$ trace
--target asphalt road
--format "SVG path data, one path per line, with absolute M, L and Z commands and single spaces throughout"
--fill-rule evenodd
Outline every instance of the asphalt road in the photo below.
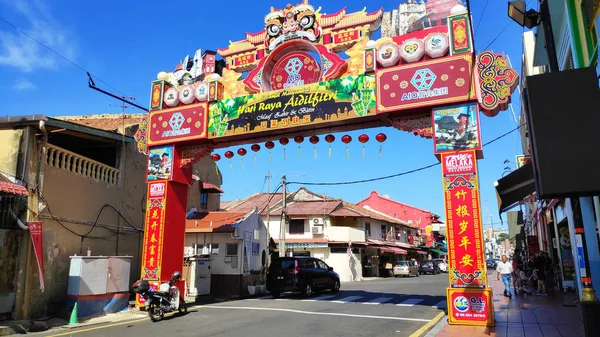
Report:
M 340 291 L 336 294 L 324 292 L 307 299 L 299 296 L 283 294 L 280 299 L 273 299 L 269 296 L 260 298 L 223 302 L 193 307 L 186 316 L 172 315 L 157 323 L 152 323 L 149 318 L 66 331 L 58 329 L 35 335 L 41 336 L 114 337 L 182 336 L 256 337 L 275 336 L 295 337 L 300 336 L 341 336 L 345 337 L 358 336 L 420 336 L 441 317 L 445 309 L 445 290 L 448 280 L 447 274 L 439 275 L 423 275 L 419 277 L 390 279 L 349 283 L 342 284 Z

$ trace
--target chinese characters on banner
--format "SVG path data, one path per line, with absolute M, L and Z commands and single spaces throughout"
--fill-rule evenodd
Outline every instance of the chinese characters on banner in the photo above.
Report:
M 28 222 L 28 226 L 33 245 L 38 267 L 40 285 L 40 289 L 43 293 L 45 289 L 44 274 L 43 256 L 42 239 L 42 222 L 35 221 L 37 222 Z
M 164 227 L 167 181 L 153 181 L 148 184 L 148 201 L 145 226 L 145 230 L 142 260 L 142 279 L 153 280 L 160 280 L 160 271 L 162 256 L 162 248 Z
M 472 150 L 455 152 L 442 153 L 441 157 L 443 176 L 443 186 L 447 227 L 448 256 L 450 285 L 451 288 L 486 288 L 486 271 L 480 212 L 478 180 L 476 164 L 476 152 Z

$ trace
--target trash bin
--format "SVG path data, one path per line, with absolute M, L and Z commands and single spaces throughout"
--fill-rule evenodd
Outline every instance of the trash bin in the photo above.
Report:
M 584 331 L 586 337 L 600 336 L 600 302 L 581 302 L 583 320 L 584 324 Z

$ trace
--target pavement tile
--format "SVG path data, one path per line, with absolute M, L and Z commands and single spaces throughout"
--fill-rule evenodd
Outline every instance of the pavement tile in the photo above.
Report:
M 537 323 L 537 320 L 534 313 L 532 311 L 526 310 L 521 310 L 520 312 L 523 324 L 524 323 Z

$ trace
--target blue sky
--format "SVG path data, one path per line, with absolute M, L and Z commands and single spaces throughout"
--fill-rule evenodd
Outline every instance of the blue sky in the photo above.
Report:
M 245 1 L 190 1 L 176 5 L 152 0 L 142 3 L 122 1 L 60 2 L 0 0 L 0 12 L 2 17 L 126 95 L 136 97 L 139 105 L 148 106 L 150 82 L 160 71 L 171 70 L 188 54 L 193 54 L 197 48 L 214 49 L 227 46 L 228 42 L 243 39 L 245 32 L 257 32 L 263 28 L 263 19 L 271 7 L 284 7 L 287 1 L 276 0 L 251 2 Z M 242 197 L 268 189 L 263 185 L 267 171 L 273 176 L 272 188 L 278 184 L 282 175 L 287 173 L 289 181 L 317 182 L 348 181 L 388 175 L 421 167 L 438 161 L 433 154 L 432 141 L 390 128 L 380 128 L 348 133 L 355 139 L 349 146 L 351 160 L 346 159 L 345 146 L 338 142 L 332 147 L 333 157 L 327 159 L 327 146 L 323 141 L 317 145 L 318 159 L 314 158 L 312 145 L 307 142 L 301 145 L 303 157 L 298 159 L 298 145 L 292 142 L 287 147 L 287 160 L 283 160 L 282 149 L 278 143 L 272 154 L 273 162 L 269 162 L 268 152 L 264 149 L 258 153 L 257 164 L 253 165 L 253 153 L 246 154 L 244 170 L 237 155 L 231 162 L 233 171 L 225 158 L 220 162 L 223 175 L 224 201 Z M 0 22 L 0 73 L 3 80 L 0 85 L 4 97 L 0 115 L 44 114 L 50 116 L 78 115 L 121 112 L 117 102 L 88 88 L 85 72 L 76 66 L 54 55 L 7 24 Z M 439 166 L 416 173 L 392 179 L 356 185 L 319 187 L 310 187 L 313 191 L 355 202 L 367 197 L 372 189 L 398 200 L 444 215 L 441 188 L 441 170 Z M 522 28 L 512 22 L 500 36 L 497 35 L 512 21 L 507 17 L 507 1 L 490 0 L 471 1 L 474 23 L 478 27 L 475 38 L 477 50 L 482 50 L 497 38 L 489 49 L 506 53 L 519 74 L 522 49 L 521 37 Z M 496 199 L 493 184 L 503 173 L 505 159 L 513 160 L 521 149 L 519 136 L 517 131 L 484 149 L 485 159 L 479 161 L 480 179 L 484 224 L 488 224 L 487 203 L 495 226 L 499 225 Z M 349 12 L 361 10 L 366 6 L 369 12 L 383 7 L 387 12 L 397 6 L 400 1 L 378 0 L 360 1 L 312 0 L 314 7 L 322 6 L 322 12 L 332 13 L 347 5 Z M 493 118 L 481 116 L 483 142 L 488 141 L 516 127 L 510 109 Z M 379 144 L 373 140 L 378 132 L 385 132 L 389 139 L 383 144 L 382 158 L 377 159 Z M 361 158 L 361 144 L 357 142 L 357 136 L 364 132 L 372 138 L 365 148 L 365 159 Z M 520 112 L 519 97 L 517 92 L 513 98 L 515 114 Z M 97 86 L 114 91 L 104 83 L 96 80 Z M 295 191 L 299 185 L 289 187 Z

